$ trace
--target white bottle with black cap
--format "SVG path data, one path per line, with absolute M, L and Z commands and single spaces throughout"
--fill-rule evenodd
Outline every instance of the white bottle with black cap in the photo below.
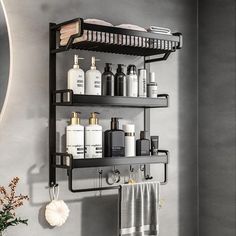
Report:
M 84 126 L 81 125 L 80 122 L 79 112 L 72 112 L 70 123 L 66 128 L 66 145 L 67 153 L 72 154 L 74 159 L 83 159 L 84 157 Z
M 129 65 L 127 69 L 127 96 L 130 97 L 138 97 L 138 79 L 136 71 L 136 66 L 134 65 Z
M 157 92 L 157 84 L 155 78 L 155 72 L 150 72 L 150 81 L 148 85 L 147 86 L 147 93 L 148 97 L 155 98 L 157 98 L 158 93 Z
M 135 136 L 135 125 L 133 124 L 124 124 L 123 127 L 123 129 L 125 133 L 125 156 L 127 157 L 131 156 L 135 156 L 136 147 Z
M 73 93 L 76 94 L 84 94 L 85 90 L 84 76 L 84 72 L 79 66 L 78 60 L 84 58 L 79 58 L 78 55 L 74 55 L 74 63 L 73 68 L 71 68 L 68 72 L 67 84 L 67 88 L 73 90 Z

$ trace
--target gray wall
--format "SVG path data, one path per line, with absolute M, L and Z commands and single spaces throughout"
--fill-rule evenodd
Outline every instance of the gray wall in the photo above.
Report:
M 217 236 L 221 235 L 230 236 L 236 235 L 236 226 L 235 222 L 236 210 L 236 151 L 235 147 L 236 141 L 236 83 L 235 77 L 236 73 L 235 68 L 235 42 L 236 38 L 235 33 L 235 0 L 219 1 L 201 0 L 199 6 L 199 178 L 200 206 L 199 210 L 200 232 L 200 236 Z
M 116 207 L 117 197 L 116 192 L 104 192 L 102 197 L 98 197 L 96 193 L 72 194 L 67 189 L 66 175 L 63 170 L 59 172 L 61 191 L 60 197 L 67 202 L 71 210 L 69 219 L 63 227 L 51 229 L 45 222 L 43 216 L 44 207 L 48 200 L 48 192 L 46 188 L 48 181 L 48 26 L 49 21 L 58 22 L 77 17 L 91 17 L 104 19 L 115 24 L 126 23 L 133 23 L 143 26 L 154 24 L 169 27 L 174 31 L 181 31 L 184 36 L 184 49 L 170 56 L 167 62 L 155 63 L 151 66 L 151 70 L 156 71 L 160 93 L 169 93 L 171 101 L 169 109 L 156 109 L 151 112 L 151 121 L 152 135 L 157 134 L 161 136 L 160 144 L 161 148 L 170 150 L 169 183 L 162 187 L 162 198 L 166 201 L 160 213 L 161 229 L 161 236 L 176 235 L 187 236 L 197 235 L 197 4 L 194 0 L 170 1 L 162 0 L 156 1 L 132 0 L 128 1 L 102 0 L 98 1 L 92 0 L 81 1 L 71 0 L 62 1 L 50 0 L 42 0 L 38 1 L 22 0 L 20 4 L 12 0 L 4 0 L 10 25 L 10 31 L 12 38 L 12 76 L 8 103 L 0 125 L 0 143 L 1 157 L 0 174 L 1 184 L 5 184 L 13 176 L 17 175 L 22 179 L 20 190 L 30 193 L 31 202 L 19 212 L 30 219 L 29 227 L 20 226 L 16 229 L 11 229 L 9 233 L 16 236 L 61 235 L 73 235 L 90 236 L 95 235 L 116 235 L 117 211 Z M 109 117 L 116 115 L 125 117 L 123 121 L 135 121 L 137 133 L 143 128 L 143 110 L 116 109 L 105 108 L 96 110 L 101 112 L 101 124 L 107 129 Z M 72 51 L 58 57 L 58 80 L 60 89 L 66 86 L 66 71 L 72 66 Z M 143 58 L 102 54 L 96 54 L 102 61 L 97 65 L 101 69 L 106 61 L 129 63 L 134 63 L 140 67 Z M 72 109 L 58 109 L 58 149 L 63 151 L 63 141 L 64 127 Z M 81 186 L 94 186 L 97 182 L 91 170 L 90 173 L 79 171 L 78 175 L 82 180 Z M 89 66 L 89 59 L 92 53 L 84 52 L 78 52 L 87 59 L 80 64 L 86 71 Z M 84 125 L 92 108 L 82 108 L 82 121 Z M 153 165 L 151 173 L 155 176 L 159 175 L 159 167 Z

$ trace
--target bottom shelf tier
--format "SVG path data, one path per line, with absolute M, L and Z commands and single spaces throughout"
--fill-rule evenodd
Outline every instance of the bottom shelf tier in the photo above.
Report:
M 145 156 L 123 157 L 108 157 L 104 158 L 88 159 L 73 159 L 73 155 L 66 153 L 56 153 L 55 156 L 55 162 L 54 167 L 59 168 L 67 168 L 65 169 L 83 168 L 101 167 L 112 166 L 128 165 L 145 164 L 168 164 L 168 151 L 164 150 L 159 150 L 158 155 L 156 156 Z

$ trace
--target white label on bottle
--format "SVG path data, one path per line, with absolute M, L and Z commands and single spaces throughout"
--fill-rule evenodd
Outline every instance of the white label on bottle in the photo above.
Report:
M 102 158 L 102 130 L 100 129 L 87 129 L 85 135 L 85 158 Z
M 74 159 L 80 159 L 84 158 L 84 132 L 81 128 L 81 130 L 77 129 L 72 129 L 68 128 L 67 130 L 66 141 L 67 152 L 70 154 L 72 154 Z

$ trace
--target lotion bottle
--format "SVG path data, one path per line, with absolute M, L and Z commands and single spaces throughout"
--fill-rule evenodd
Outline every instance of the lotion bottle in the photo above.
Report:
M 100 71 L 96 69 L 96 66 L 95 61 L 96 61 L 95 57 L 92 57 L 91 62 L 91 68 L 86 73 L 86 95 L 101 95 L 101 73 Z
M 79 112 L 72 112 L 70 123 L 66 128 L 66 145 L 67 153 L 72 154 L 74 159 L 83 159 L 84 157 L 84 126 L 80 125 L 80 123 Z
M 155 78 L 155 72 L 150 72 L 150 81 L 148 85 L 147 86 L 147 93 L 148 97 L 155 98 L 157 98 L 158 93 L 156 92 L 158 92 L 157 85 Z
M 73 94 L 84 94 L 85 90 L 84 76 L 84 72 L 79 66 L 78 60 L 84 58 L 79 58 L 78 55 L 74 55 L 74 63 L 73 68 L 72 68 L 68 71 L 67 84 L 67 88 L 73 90 Z
M 138 97 L 138 80 L 136 70 L 136 66 L 134 65 L 129 65 L 127 69 L 127 96 L 130 97 Z
M 135 156 L 136 147 L 135 143 L 136 145 L 135 138 L 135 125 L 133 124 L 125 124 L 124 126 L 123 124 L 123 129 L 125 133 L 125 156 L 127 157 L 131 156 Z
M 85 158 L 102 158 L 102 126 L 99 125 L 99 121 L 97 117 L 98 112 L 92 112 L 90 115 L 89 121 L 89 125 L 85 127 Z

